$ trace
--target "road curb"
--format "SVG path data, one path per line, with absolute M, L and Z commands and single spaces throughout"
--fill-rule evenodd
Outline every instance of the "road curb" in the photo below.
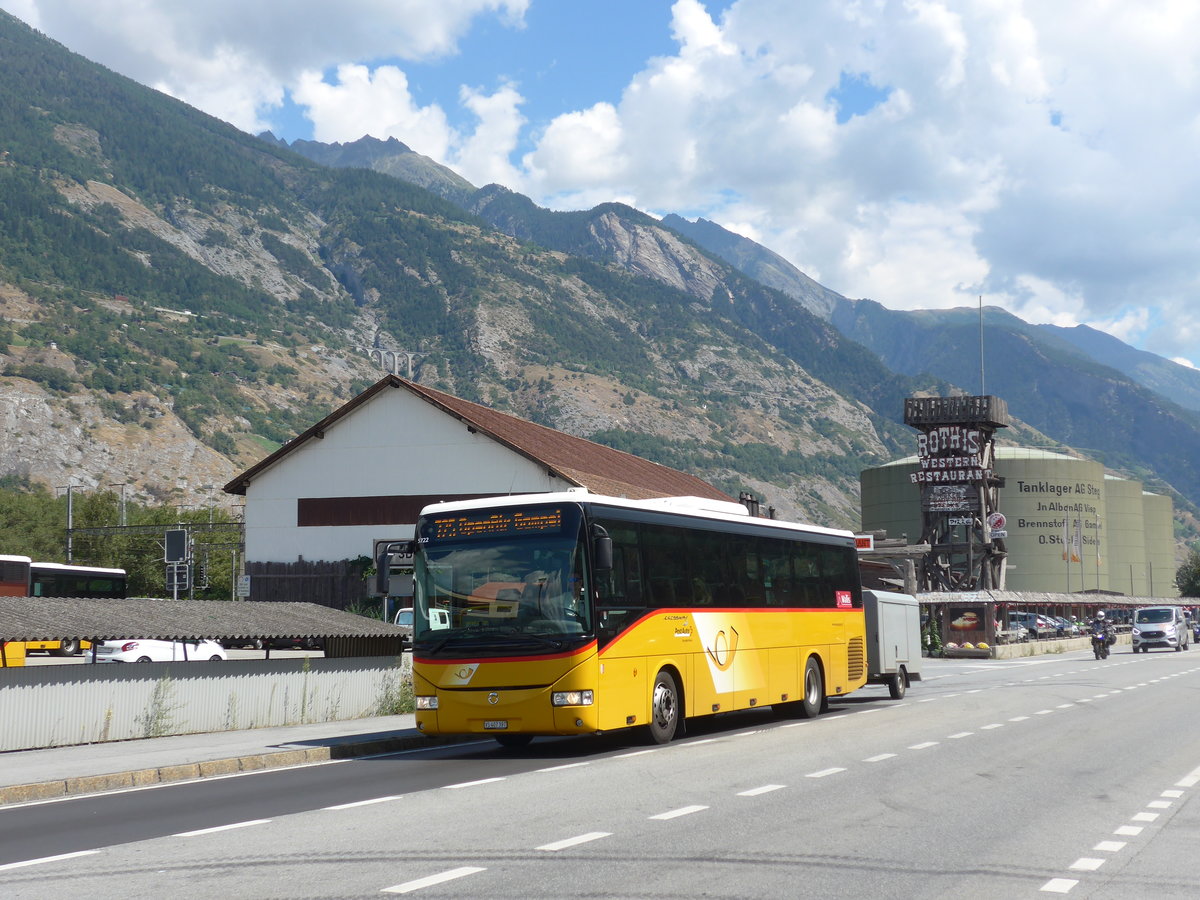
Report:
M 322 746 L 303 747 L 236 756 L 193 763 L 176 764 L 118 772 L 74 777 L 0 787 L 0 806 L 84 795 L 94 793 L 278 768 L 309 763 L 352 758 L 432 746 L 450 742 L 413 734 L 397 737 L 358 742 L 340 742 Z

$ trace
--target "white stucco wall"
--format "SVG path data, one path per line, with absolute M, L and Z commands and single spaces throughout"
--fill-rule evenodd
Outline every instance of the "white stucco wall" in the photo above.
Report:
M 330 527 L 298 527 L 297 500 L 302 498 L 408 495 L 539 492 L 565 489 L 569 485 L 530 460 L 483 435 L 469 432 L 466 424 L 401 388 L 385 389 L 328 428 L 323 439 L 310 440 L 255 477 L 246 490 L 246 559 L 250 562 L 285 562 L 346 559 L 372 554 L 375 539 L 398 540 L 412 537 L 412 524 Z

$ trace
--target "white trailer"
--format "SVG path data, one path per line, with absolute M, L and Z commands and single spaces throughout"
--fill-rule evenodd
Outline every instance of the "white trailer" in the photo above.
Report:
M 888 685 L 891 698 L 902 699 L 910 682 L 921 680 L 921 637 L 919 603 L 912 595 L 873 590 L 863 590 L 863 602 L 866 622 L 868 683 Z

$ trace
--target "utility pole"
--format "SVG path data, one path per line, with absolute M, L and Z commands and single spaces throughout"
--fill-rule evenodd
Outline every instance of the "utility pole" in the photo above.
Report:
M 127 484 L 114 484 L 110 486 L 120 488 L 119 511 L 119 525 L 124 528 L 127 524 L 126 509 L 126 492 Z
M 66 547 L 66 558 L 65 562 L 68 564 L 73 564 L 73 483 L 69 483 L 65 488 L 58 488 L 66 490 L 67 504 Z

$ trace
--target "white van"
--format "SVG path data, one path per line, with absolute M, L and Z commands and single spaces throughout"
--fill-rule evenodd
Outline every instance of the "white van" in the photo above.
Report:
M 1133 652 L 1148 652 L 1151 647 L 1160 647 L 1179 651 L 1189 649 L 1191 634 L 1182 608 L 1177 606 L 1154 606 L 1139 608 L 1134 613 L 1132 627 L 1132 640 Z

